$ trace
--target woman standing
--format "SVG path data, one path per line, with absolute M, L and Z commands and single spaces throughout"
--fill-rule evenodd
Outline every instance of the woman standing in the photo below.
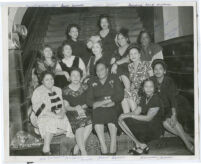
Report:
M 34 126 L 39 129 L 39 132 L 41 136 L 44 140 L 43 150 L 42 151 L 44 155 L 51 155 L 50 148 L 50 144 L 52 139 L 54 135 L 66 133 L 67 138 L 68 137 L 72 137 L 73 135 L 70 124 L 65 114 L 65 111 L 63 107 L 63 102 L 61 89 L 54 86 L 54 81 L 53 74 L 50 72 L 44 71 L 41 75 L 41 79 L 42 85 L 35 89 L 33 93 L 31 101 L 32 101 L 32 105 L 33 111 L 31 115 L 31 121 Z
M 100 61 L 99 60 L 96 64 L 96 71 L 97 77 L 94 77 L 91 81 L 87 97 L 87 104 L 93 109 L 92 120 L 93 123 L 101 145 L 101 153 L 104 155 L 108 154 L 107 146 L 106 146 L 104 134 L 104 123 L 108 126 L 111 139 L 110 148 L 110 154 L 115 156 L 116 152 L 116 143 L 117 127 L 116 129 L 117 119 L 118 107 L 121 102 L 123 99 L 124 92 L 123 91 L 122 85 L 119 79 L 114 75 L 109 74 L 109 72 L 108 68 L 104 62 Z
M 87 105 L 86 104 L 86 92 L 88 88 L 88 86 L 81 83 L 82 73 L 82 72 L 79 68 L 75 68 L 71 70 L 70 75 L 71 82 L 63 91 L 64 105 L 67 111 L 67 115 L 71 124 L 72 129 L 75 134 L 76 140 L 76 146 L 72 149 L 72 153 L 73 155 L 78 154 L 79 150 L 81 151 L 81 155 L 87 155 L 87 153 L 85 147 L 86 141 L 92 130 L 92 124 L 89 109 Z
M 151 61 L 151 62 L 156 59 L 163 59 L 162 47 L 159 45 L 155 43 L 151 42 L 151 38 L 148 32 L 146 31 L 141 31 L 138 37 L 137 42 L 140 46 L 141 44 L 141 60 L 144 61 Z
M 57 62 L 57 61 L 54 57 L 53 51 L 51 47 L 49 45 L 45 45 L 42 50 L 42 54 L 41 58 L 37 60 L 35 68 L 32 71 L 32 80 L 34 88 L 36 88 L 39 84 L 40 86 L 39 79 L 40 77 L 42 72 L 47 71 L 49 71 L 53 73 L 54 75 L 55 73 Z
M 138 94 L 139 89 L 142 82 L 146 79 L 153 75 L 153 72 L 151 67 L 150 62 L 144 61 L 141 60 L 141 55 L 139 47 L 133 44 L 129 48 L 129 57 L 131 62 L 128 66 L 129 74 L 129 78 L 131 83 L 130 90 L 130 98 L 132 102 L 132 111 L 135 111 L 136 107 L 140 100 L 140 98 Z
M 177 106 L 176 96 L 177 94 L 177 90 L 176 86 L 174 82 L 170 77 L 166 76 L 166 65 L 163 60 L 159 59 L 157 59 L 153 61 L 152 66 L 154 72 L 154 76 L 152 78 L 154 81 L 160 96 L 163 102 L 164 106 L 165 116 L 165 120 L 163 123 L 164 128 L 170 132 L 181 138 L 190 152 L 194 153 L 194 151 L 193 138 L 188 135 L 183 129 L 182 125 L 178 122 L 177 117 L 177 108 L 179 108 L 179 106 Z
M 111 28 L 110 19 L 109 21 L 109 16 L 104 14 L 102 15 L 100 15 L 99 19 L 98 24 L 100 28 L 99 34 L 101 38 L 102 42 L 102 47 L 104 52 L 104 56 L 106 57 L 108 61 L 111 61 L 112 56 L 114 52 L 117 47 L 115 43 L 116 32 L 113 30 L 109 28 Z
M 62 49 L 63 59 L 59 62 L 58 63 L 56 67 L 56 74 L 57 76 L 55 78 L 55 85 L 61 88 L 62 88 L 66 87 L 69 83 L 69 75 L 72 68 L 80 68 L 83 72 L 83 77 L 87 76 L 86 75 L 86 70 L 85 65 L 81 58 L 80 58 L 76 56 L 72 55 L 72 50 L 71 46 L 68 43 L 64 43 L 62 47 Z
M 152 80 L 148 79 L 142 83 L 142 85 L 143 95 L 139 105 L 136 110 L 136 112 L 126 113 L 127 114 L 122 114 L 119 119 L 119 124 L 127 135 L 135 142 L 135 147 L 128 152 L 131 154 L 136 155 L 147 154 L 149 150 L 149 148 L 146 143 L 152 140 L 160 138 L 160 137 L 163 133 L 163 128 L 162 124 L 163 120 L 163 113 L 162 102 L 161 102 L 159 97 L 155 92 L 154 82 Z

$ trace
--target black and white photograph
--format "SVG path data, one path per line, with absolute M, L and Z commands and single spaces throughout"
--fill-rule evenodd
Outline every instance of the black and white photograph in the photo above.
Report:
M 4 81 L 8 82 L 5 97 L 8 104 L 4 106 L 5 118 L 4 130 L 6 139 L 5 149 L 9 158 L 15 157 L 23 160 L 27 157 L 60 156 L 77 158 L 82 157 L 93 157 L 104 156 L 108 158 L 116 156 L 134 158 L 145 156 L 196 157 L 199 153 L 198 99 L 197 64 L 197 22 L 195 18 L 196 12 L 196 3 L 182 3 L 167 5 L 159 5 L 155 3 L 151 5 L 117 5 L 105 6 L 100 3 L 96 6 L 79 5 L 65 6 L 6 6 L 6 21 L 8 25 L 4 34 L 7 38 L 4 44 L 6 48 L 8 61 L 4 77 Z

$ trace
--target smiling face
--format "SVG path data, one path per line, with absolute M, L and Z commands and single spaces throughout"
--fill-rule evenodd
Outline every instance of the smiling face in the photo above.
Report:
M 72 49 L 70 45 L 66 45 L 63 47 L 63 51 L 64 59 L 66 57 L 70 57 L 72 54 Z
M 52 88 L 54 85 L 54 80 L 51 74 L 46 74 L 44 77 L 42 82 L 45 87 L 49 89 L 53 89 Z
M 49 47 L 47 47 L 43 49 L 43 54 L 45 58 L 52 58 L 53 54 L 52 49 Z
M 101 80 L 106 78 L 108 74 L 108 70 L 106 66 L 104 64 L 100 63 L 98 65 L 97 63 L 96 69 L 96 73 L 99 79 Z
M 101 54 L 102 52 L 102 48 L 100 44 L 101 43 L 94 43 L 92 47 L 92 51 L 95 56 Z
M 141 37 L 140 41 L 143 46 L 145 46 L 149 45 L 150 41 L 150 36 L 149 38 L 148 32 L 147 34 L 146 32 L 142 34 Z
M 117 41 L 118 43 L 121 47 L 127 44 L 128 42 L 128 38 L 125 37 L 121 34 L 119 34 L 117 38 Z
M 141 56 L 138 50 L 139 49 L 133 48 L 129 51 L 129 56 L 131 61 L 133 62 L 140 61 L 140 56 Z
M 100 25 L 103 30 L 105 30 L 109 28 L 109 24 L 108 19 L 103 17 L 100 21 Z
M 74 84 L 79 84 L 81 81 L 81 75 L 79 71 L 75 70 L 73 70 L 70 75 L 71 82 Z
M 160 78 L 164 77 L 164 76 L 166 72 L 166 71 L 162 65 L 162 64 L 159 63 L 154 66 L 154 71 L 153 69 L 154 75 L 157 77 L 155 78 Z
M 144 91 L 147 96 L 149 96 L 153 95 L 154 91 L 154 83 L 151 81 L 146 81 L 144 84 Z
M 68 33 L 71 38 L 76 40 L 78 37 L 79 33 L 77 27 L 71 27 L 70 31 L 68 32 L 70 33 Z

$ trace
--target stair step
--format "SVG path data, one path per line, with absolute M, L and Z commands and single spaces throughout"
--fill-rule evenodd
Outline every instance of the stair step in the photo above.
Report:
M 66 36 L 65 31 L 63 28 L 62 30 L 54 31 L 48 31 L 46 32 L 46 36 L 53 36 L 51 37 L 58 36 Z
M 48 36 L 47 38 L 47 35 L 44 39 L 44 42 L 47 43 L 55 42 L 59 41 L 64 42 L 62 41 L 66 40 L 66 36 L 64 35 L 62 36 L 55 36 L 51 37 L 53 36 Z

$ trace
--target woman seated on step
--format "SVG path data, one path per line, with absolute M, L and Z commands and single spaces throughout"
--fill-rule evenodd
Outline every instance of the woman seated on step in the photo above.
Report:
M 161 101 L 159 97 L 155 92 L 155 88 L 154 83 L 151 79 L 147 79 L 145 80 L 144 80 L 141 86 L 140 92 L 141 98 L 140 102 L 135 111 L 128 113 L 122 114 L 119 118 L 119 124 L 123 131 L 134 141 L 135 145 L 133 149 L 129 150 L 129 154 L 136 155 L 147 154 L 149 150 L 149 147 L 147 146 L 147 142 L 160 138 L 160 137 L 163 133 L 163 127 L 162 123 L 164 118 L 163 113 L 163 106 Z
M 194 153 L 194 141 L 192 137 L 184 131 L 182 125 L 178 122 L 177 117 L 177 111 L 182 110 L 182 112 L 186 112 L 186 107 L 182 104 L 186 104 L 178 101 L 183 99 L 178 99 L 178 94 L 176 86 L 172 78 L 168 77 L 166 74 L 167 67 L 165 63 L 162 59 L 157 59 L 153 61 L 152 66 L 154 72 L 154 76 L 150 78 L 152 78 L 156 86 L 159 95 L 163 102 L 164 106 L 165 116 L 165 120 L 163 123 L 164 128 L 170 132 L 181 138 L 190 152 Z
M 99 140 L 100 141 L 101 149 L 101 154 L 104 155 L 115 155 L 117 150 L 117 126 L 118 112 L 119 106 L 123 98 L 124 92 L 122 84 L 117 76 L 109 73 L 109 70 L 107 65 L 104 61 L 100 60 L 96 63 L 95 67 L 97 76 L 94 76 L 90 81 L 89 88 L 87 96 L 87 103 L 92 109 L 92 121 Z M 110 150 L 108 152 L 107 146 L 105 142 L 104 127 L 105 124 L 108 127 L 111 140 L 110 146 Z
M 34 89 L 38 86 L 40 85 L 39 79 L 41 75 L 41 73 L 45 71 L 49 71 L 53 73 L 54 75 L 56 72 L 56 68 L 57 62 L 56 57 L 55 57 L 52 49 L 51 46 L 47 45 L 46 45 L 42 48 L 42 52 L 40 58 L 38 58 L 34 67 L 32 71 L 32 81 Z
M 44 141 L 43 149 L 42 151 L 43 155 L 51 155 L 50 146 L 51 141 L 54 135 L 64 134 L 68 137 L 72 137 L 74 136 L 72 132 L 71 126 L 66 116 L 65 111 L 63 105 L 62 92 L 60 88 L 54 86 L 54 75 L 50 72 L 44 71 L 46 72 L 41 73 L 41 82 L 42 84 L 38 87 L 37 87 L 33 93 L 31 101 L 32 101 L 32 107 L 33 111 L 31 114 L 30 119 L 33 125 L 39 130 L 39 134 L 40 134 Z
M 67 111 L 67 115 L 69 119 L 72 129 L 75 135 L 76 142 L 77 144 L 72 148 L 71 153 L 72 155 L 76 155 L 80 153 L 82 154 L 80 155 L 87 155 L 87 152 L 85 147 L 86 143 L 87 140 L 92 130 L 91 111 L 88 107 L 86 103 L 88 86 L 86 84 L 82 84 L 81 80 L 82 76 L 82 71 L 78 68 L 73 68 L 70 73 L 70 78 L 71 82 L 68 86 L 63 89 L 63 93 L 64 105 Z
M 56 86 L 61 88 L 61 89 L 67 86 L 70 82 L 69 83 L 70 77 L 70 72 L 72 69 L 73 68 L 80 68 L 82 70 L 83 74 L 83 79 L 86 75 L 86 69 L 85 65 L 83 61 L 80 57 L 76 56 L 73 55 L 73 53 L 71 45 L 67 43 L 64 43 L 62 47 L 62 51 L 63 57 L 61 61 L 59 61 L 56 67 L 56 71 L 55 84 Z

